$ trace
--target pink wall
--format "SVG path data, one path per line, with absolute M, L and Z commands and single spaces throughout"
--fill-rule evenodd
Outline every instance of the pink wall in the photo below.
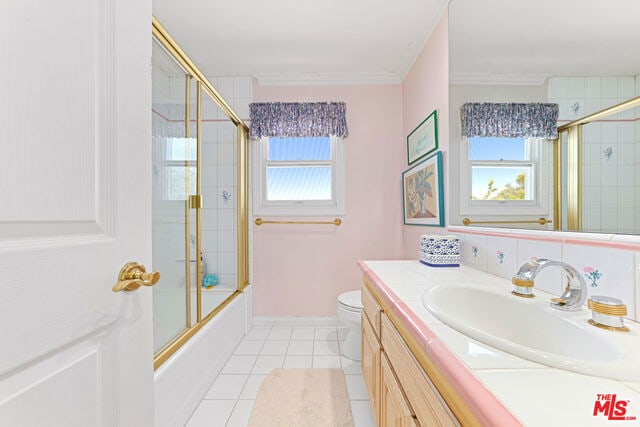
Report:
M 438 149 L 443 152 L 444 184 L 445 219 L 447 215 L 449 191 L 448 179 L 449 113 L 448 22 L 448 15 L 446 11 L 440 21 L 434 29 L 423 49 L 402 83 L 403 109 L 403 133 L 405 137 L 434 110 L 438 109 Z M 420 235 L 428 233 L 443 233 L 444 229 L 437 227 L 413 226 L 403 226 L 403 257 L 407 259 L 417 259 Z M 408 169 L 406 153 L 406 139 L 403 138 L 401 145 L 403 154 L 400 171 L 396 175 L 401 176 L 402 171 Z
M 347 148 L 347 174 L 346 213 L 341 226 L 323 225 L 271 225 L 253 226 L 253 260 L 254 314 L 258 316 L 336 316 L 336 296 L 344 291 L 359 289 L 363 277 L 355 262 L 361 259 L 398 259 L 401 254 L 401 230 L 399 225 L 402 221 L 399 201 L 401 197 L 400 180 L 397 167 L 405 153 L 396 147 L 403 140 L 402 117 L 402 90 L 399 84 L 386 86 L 312 87 L 291 86 L 269 87 L 254 86 L 254 102 L 303 102 L 346 101 L 349 136 L 345 141 Z

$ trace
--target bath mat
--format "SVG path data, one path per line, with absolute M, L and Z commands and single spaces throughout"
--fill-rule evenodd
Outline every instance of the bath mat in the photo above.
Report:
M 344 375 L 342 369 L 275 369 L 263 380 L 258 393 L 249 422 L 249 427 L 318 426 L 352 427 L 354 425 Z

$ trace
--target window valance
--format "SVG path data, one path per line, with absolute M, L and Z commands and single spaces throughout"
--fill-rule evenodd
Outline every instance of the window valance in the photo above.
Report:
M 310 137 L 335 136 L 344 138 L 348 136 L 348 131 L 346 121 L 346 106 L 344 102 L 291 103 L 278 102 L 274 103 L 250 103 L 250 138 L 255 139 L 263 137 Z
M 465 103 L 461 109 L 462 135 L 468 137 L 519 137 L 557 139 L 558 104 L 550 103 Z

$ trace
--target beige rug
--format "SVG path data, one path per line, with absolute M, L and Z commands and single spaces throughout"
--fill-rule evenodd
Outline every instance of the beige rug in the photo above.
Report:
M 313 426 L 324 427 L 350 427 L 354 426 L 344 375 L 342 369 L 275 369 L 263 380 L 255 402 L 249 423 L 249 427 Z

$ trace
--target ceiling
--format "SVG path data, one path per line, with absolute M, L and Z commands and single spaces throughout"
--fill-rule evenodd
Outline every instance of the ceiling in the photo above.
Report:
M 376 84 L 401 82 L 449 3 L 450 68 L 452 81 L 482 79 L 487 76 L 503 79 L 543 81 L 547 76 L 634 75 L 640 74 L 640 55 L 636 53 L 640 42 L 640 0 L 450 0 L 327 0 L 321 1 L 295 0 L 187 0 L 153 0 L 153 13 L 201 70 L 208 76 L 254 76 L 263 84 Z
M 190 0 L 186 1 L 166 0 L 153 0 L 153 14 L 206 76 L 256 76 L 263 83 L 284 84 L 307 83 L 355 84 L 372 83 L 398 83 L 402 81 L 446 7 L 449 0 L 328 0 L 319 1 L 297 0 Z
M 450 70 L 452 79 L 477 76 L 482 74 L 493 75 L 530 76 L 545 76 L 640 75 L 640 55 L 637 50 L 640 45 L 640 0 L 533 0 L 527 1 L 501 0 L 452 0 L 449 9 Z

